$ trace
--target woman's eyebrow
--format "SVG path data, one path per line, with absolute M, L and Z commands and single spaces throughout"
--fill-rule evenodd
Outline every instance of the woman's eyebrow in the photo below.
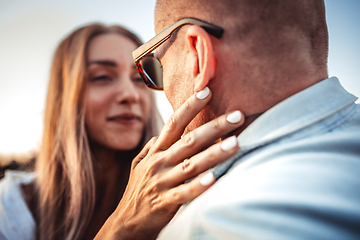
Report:
M 113 67 L 117 67 L 117 66 L 116 62 L 108 60 L 95 60 L 97 61 L 92 61 L 88 62 L 88 66 L 96 64 L 101 65 L 109 66 Z

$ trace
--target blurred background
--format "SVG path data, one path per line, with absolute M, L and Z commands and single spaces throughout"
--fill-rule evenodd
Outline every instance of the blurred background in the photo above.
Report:
M 101 22 L 107 24 L 120 24 L 135 32 L 145 42 L 154 36 L 153 15 L 155 0 L 134 0 L 130 1 L 118 0 L 6 0 L 0 0 L 0 155 L 11 155 L 31 152 L 39 147 L 42 133 L 42 122 L 49 70 L 54 49 L 62 38 L 77 27 L 93 22 Z M 330 41 L 329 62 L 329 75 L 338 77 L 345 88 L 356 96 L 360 96 L 360 79 L 358 74 L 360 67 L 360 0 L 325 0 Z M 165 122 L 172 113 L 172 109 L 163 92 L 156 92 L 157 105 Z

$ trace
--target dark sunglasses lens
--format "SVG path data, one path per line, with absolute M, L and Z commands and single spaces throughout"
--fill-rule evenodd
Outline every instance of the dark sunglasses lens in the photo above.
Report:
M 163 83 L 162 79 L 163 79 L 162 75 L 163 71 L 162 70 L 162 66 L 158 59 L 154 58 L 156 57 L 149 56 L 147 56 L 141 60 L 141 64 L 145 75 L 146 75 L 147 79 L 149 82 L 149 84 L 153 85 L 158 88 L 162 89 L 163 87 Z

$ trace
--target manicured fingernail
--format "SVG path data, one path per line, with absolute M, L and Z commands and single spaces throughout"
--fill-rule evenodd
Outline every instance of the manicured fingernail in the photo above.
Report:
M 233 148 L 238 145 L 238 142 L 236 137 L 234 136 L 228 138 L 223 141 L 222 141 L 221 145 L 221 149 L 224 151 L 227 151 Z
M 239 112 L 238 110 L 228 115 L 226 119 L 229 123 L 236 123 L 240 122 L 240 121 L 242 117 L 241 112 L 240 114 L 240 110 Z
M 209 95 L 210 91 L 208 87 L 205 87 L 203 90 L 199 91 L 196 95 L 197 98 L 201 100 L 204 99 Z
M 214 183 L 215 178 L 213 173 L 211 172 L 209 172 L 200 179 L 200 184 L 203 186 L 207 186 L 211 184 L 213 181 Z

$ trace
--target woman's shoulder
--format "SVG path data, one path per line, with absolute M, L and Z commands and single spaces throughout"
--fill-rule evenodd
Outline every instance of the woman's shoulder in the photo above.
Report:
M 0 199 L 1 203 L 8 200 L 12 195 L 16 193 L 20 193 L 21 195 L 21 186 L 24 185 L 31 184 L 35 179 L 36 175 L 34 172 L 30 172 L 13 170 L 6 170 L 5 173 L 4 177 L 0 180 Z M 23 199 L 23 197 L 20 198 Z
M 0 181 L 0 186 L 2 186 L 4 182 L 7 183 L 20 184 L 25 183 L 30 183 L 33 181 L 34 181 L 36 175 L 35 172 L 22 171 L 16 170 L 7 170 L 8 171 L 5 171 L 4 179 L 3 177 Z
M 14 171 L 7 170 L 5 174 L 4 178 L 0 180 L 0 239 L 34 239 L 35 223 L 34 219 L 28 207 L 26 202 L 25 197 L 22 192 L 22 186 L 30 184 L 35 181 L 36 175 L 34 172 Z

